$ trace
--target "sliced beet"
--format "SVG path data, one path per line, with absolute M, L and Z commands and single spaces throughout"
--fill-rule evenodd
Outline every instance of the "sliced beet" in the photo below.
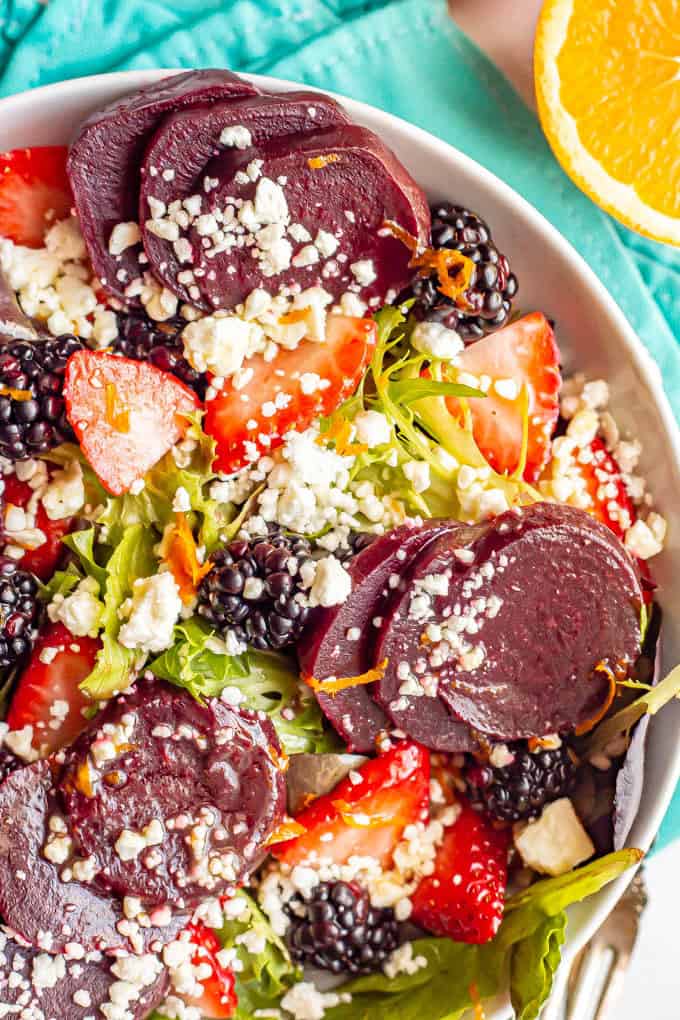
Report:
M 147 908 L 167 903 L 186 909 L 243 881 L 263 858 L 264 845 L 285 814 L 285 778 L 278 737 L 269 719 L 231 706 L 215 697 L 200 705 L 189 693 L 150 676 L 139 681 L 132 692 L 113 699 L 67 752 L 60 785 L 70 829 L 81 854 L 91 856 L 97 864 L 94 884 L 104 892 L 139 897 Z
M 124 974 L 129 964 L 96 954 L 99 958 L 70 959 L 59 956 L 49 956 L 39 950 L 25 947 L 6 935 L 0 933 L 0 1015 L 39 1020 L 93 1020 L 94 1016 L 104 1016 L 99 1008 L 111 1002 L 111 986 L 121 978 L 115 973 Z M 165 998 L 169 983 L 166 969 L 155 960 L 145 961 L 143 978 L 136 983 L 140 993 L 127 1004 L 125 1015 L 130 1020 L 144 1020 Z
M 127 282 L 140 275 L 139 246 L 127 248 L 117 257 L 109 253 L 108 245 L 112 229 L 119 223 L 137 220 L 139 200 L 139 170 L 147 141 L 154 128 L 163 116 L 183 108 L 258 93 L 256 87 L 223 68 L 186 72 L 165 78 L 120 99 L 95 112 L 84 122 L 71 146 L 68 163 L 68 173 L 82 230 L 95 271 L 108 292 L 122 299 Z
M 606 669 L 617 673 L 628 668 L 639 652 L 641 587 L 634 563 L 613 533 L 585 512 L 568 506 L 540 503 L 515 511 L 510 511 L 487 523 L 453 532 L 439 543 L 449 549 L 431 567 L 430 576 L 449 579 L 447 593 L 433 596 L 429 608 L 413 598 L 423 592 L 412 587 L 384 629 L 376 655 L 390 655 L 390 666 L 379 687 L 380 701 L 390 705 L 397 697 L 400 663 L 402 672 L 423 656 L 423 640 L 428 642 L 426 675 L 436 678 L 440 697 L 452 712 L 477 730 L 506 740 L 570 731 L 594 718 L 604 705 L 611 685 Z
M 174 916 L 167 926 L 146 928 L 135 925 L 130 942 L 130 922 L 124 919 L 120 903 L 77 881 L 63 881 L 60 875 L 61 868 L 44 857 L 43 851 L 49 832 L 48 825 L 50 818 L 63 818 L 53 788 L 53 775 L 50 761 L 43 760 L 12 773 L 0 786 L 0 913 L 7 925 L 33 946 L 44 945 L 53 953 L 63 952 L 70 943 L 79 946 L 87 952 L 101 950 L 153 951 L 172 939 L 187 922 L 187 917 Z
M 348 291 L 356 291 L 364 301 L 382 302 L 390 290 L 398 291 L 411 278 L 409 250 L 384 227 L 386 220 L 394 221 L 425 244 L 429 238 L 430 216 L 424 194 L 392 152 L 371 131 L 348 123 L 347 115 L 334 102 L 318 94 L 290 93 L 279 96 L 265 96 L 173 115 L 162 123 L 147 151 L 143 169 L 140 210 L 145 249 L 155 275 L 178 296 L 205 309 L 234 308 L 256 287 L 277 292 L 283 288 L 321 286 L 336 299 Z M 180 263 L 176 239 L 164 239 L 167 218 L 160 228 L 150 217 L 158 200 L 165 205 L 199 195 L 201 218 L 180 229 Z M 263 263 L 262 253 L 272 242 L 261 238 L 257 227 L 279 222 L 292 262 Z M 288 211 L 288 219 L 267 219 L 268 202 L 258 201 L 262 189 L 280 186 Z M 246 149 L 219 145 L 224 128 L 247 131 L 250 143 Z M 208 214 L 216 214 L 222 238 L 204 224 Z M 249 211 L 254 201 L 256 210 L 266 209 L 260 220 L 255 213 L 244 220 L 243 203 Z M 320 229 L 332 246 L 312 245 Z M 295 265 L 302 252 L 316 260 Z
M 302 675 L 320 681 L 332 678 L 361 676 L 375 664 L 374 651 L 385 603 L 396 593 L 389 580 L 403 575 L 410 561 L 442 532 L 451 527 L 450 522 L 434 520 L 420 526 L 403 525 L 376 539 L 353 559 L 349 567 L 353 591 L 342 605 L 315 610 L 298 644 L 298 654 Z M 372 697 L 372 685 L 359 685 L 339 691 L 333 695 L 317 692 L 316 696 L 325 715 L 347 743 L 349 750 L 359 752 L 374 752 L 379 733 L 391 728 L 390 720 Z

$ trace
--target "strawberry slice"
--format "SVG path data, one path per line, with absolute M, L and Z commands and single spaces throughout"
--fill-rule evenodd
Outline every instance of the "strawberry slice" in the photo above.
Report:
M 623 539 L 625 532 L 635 521 L 636 513 L 615 458 L 608 452 L 604 442 L 597 436 L 587 447 L 577 449 L 571 456 L 567 464 L 560 462 L 560 471 L 570 477 L 578 476 L 581 481 L 580 491 L 585 492 L 589 498 L 589 504 L 583 507 L 611 529 L 619 538 Z
M 35 512 L 35 528 L 39 529 L 46 537 L 46 541 L 34 549 L 27 549 L 20 561 L 22 568 L 33 573 L 41 580 L 48 581 L 56 569 L 65 550 L 61 539 L 73 529 L 74 519 L 49 520 L 42 503 L 38 503 Z M 6 509 L 10 504 L 25 510 L 34 494 L 28 483 L 20 480 L 14 474 L 4 477 L 5 488 L 3 497 Z
M 97 654 L 101 646 L 100 640 L 87 637 L 75 637 L 62 623 L 54 623 L 41 635 L 35 645 L 29 662 L 20 677 L 6 718 L 10 729 L 21 729 L 28 724 L 34 727 L 34 746 L 46 746 L 50 752 L 60 749 L 75 739 L 88 723 L 81 711 L 92 704 L 79 688 L 79 684 L 87 677 L 94 667 Z
M 471 398 L 469 402 L 475 441 L 490 464 L 499 473 L 512 473 L 519 465 L 523 436 L 523 412 L 522 391 L 525 386 L 528 393 L 528 445 L 524 478 L 531 483 L 537 479 L 549 456 L 551 438 L 559 413 L 558 393 L 561 383 L 559 368 L 560 356 L 552 328 L 543 314 L 536 312 L 470 345 L 460 354 L 458 363 L 460 371 L 471 375 L 478 381 L 486 376 L 492 379 L 485 398 Z M 447 405 L 456 418 L 462 415 L 459 400 L 448 397 Z
M 402 742 L 387 752 L 367 762 L 355 773 L 340 782 L 332 792 L 320 797 L 295 817 L 306 831 L 295 838 L 270 847 L 272 854 L 282 862 L 294 865 L 305 861 L 313 854 L 340 864 L 345 863 L 351 855 L 370 856 L 387 865 L 406 825 L 428 818 L 430 768 L 428 751 L 414 742 Z
M 462 804 L 462 810 L 455 823 L 446 830 L 436 855 L 433 873 L 422 879 L 411 899 L 413 908 L 411 918 L 414 923 L 439 936 L 448 936 L 457 941 L 472 943 L 485 943 L 495 936 L 502 921 L 507 873 L 507 855 L 510 838 L 509 830 L 495 829 L 467 804 Z
M 66 367 L 64 393 L 67 415 L 85 455 L 106 489 L 115 496 L 126 492 L 135 481 L 140 480 L 183 435 L 187 427 L 186 416 L 198 409 L 199 401 L 195 394 L 175 377 L 147 363 L 116 356 L 103 351 L 81 350 L 71 356 Z
M 240 469 L 281 444 L 286 433 L 291 430 L 304 431 L 317 417 L 330 414 L 355 391 L 368 365 L 376 340 L 376 324 L 369 319 L 330 315 L 327 320 L 326 339 L 322 344 L 304 340 L 295 350 L 281 350 L 273 361 L 269 362 L 259 355 L 246 362 L 243 369 L 253 371 L 245 388 L 237 389 L 230 380 L 206 407 L 205 431 L 217 440 L 216 470 L 228 474 Z M 313 387 L 317 376 L 318 388 Z
M 66 171 L 67 148 L 63 146 L 46 146 L 18 149 L 0 154 L 0 235 L 9 238 L 18 244 L 36 248 L 43 247 L 45 231 L 55 222 L 68 216 L 73 204 L 73 199 Z
M 211 1020 L 219 1020 L 233 1016 L 238 1004 L 235 988 L 235 980 L 232 971 L 219 964 L 218 955 L 222 947 L 214 931 L 200 922 L 190 923 L 187 930 L 196 949 L 192 957 L 192 966 L 201 968 L 202 975 L 210 968 L 212 972 L 199 978 L 203 989 L 202 995 L 195 997 L 181 996 L 187 1005 L 196 1007 L 202 1016 Z

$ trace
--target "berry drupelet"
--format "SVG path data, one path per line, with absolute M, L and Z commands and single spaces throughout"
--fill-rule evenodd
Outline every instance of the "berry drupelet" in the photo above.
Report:
M 407 292 L 401 295 L 402 300 L 415 297 L 413 312 L 418 319 L 437 322 L 457 332 L 464 341 L 469 343 L 506 324 L 518 286 L 516 276 L 511 272 L 507 258 L 496 248 L 487 224 L 474 213 L 460 206 L 445 202 L 432 207 L 432 248 L 456 250 L 471 259 L 475 266 L 470 286 L 463 294 L 464 301 L 460 306 L 439 291 L 437 274 L 416 279 Z
M 69 333 L 59 337 L 35 341 L 16 341 L 3 346 L 0 352 L 0 454 L 13 462 L 27 459 L 44 454 L 73 436 L 65 411 L 63 396 L 64 374 L 68 358 L 83 347 L 80 341 Z
M 531 753 L 524 744 L 509 747 L 514 759 L 509 764 L 499 767 L 479 764 L 471 759 L 472 764 L 466 768 L 464 775 L 468 795 L 473 807 L 496 819 L 508 822 L 514 822 L 538 817 L 545 805 L 570 793 L 575 785 L 577 767 L 568 750 L 564 745 L 554 750 L 541 750 Z
M 23 570 L 11 559 L 0 556 L 0 668 L 4 669 L 15 665 L 29 654 L 37 635 L 39 614 L 38 583 L 33 575 Z
M 394 913 L 390 908 L 377 909 L 371 906 L 367 892 L 355 884 L 339 881 L 332 883 L 321 883 L 307 900 L 296 894 L 285 907 L 291 919 L 287 937 L 291 956 L 297 963 L 310 965 L 338 974 L 368 974 L 378 969 L 400 942 L 398 926 Z
M 304 563 L 311 558 L 311 545 L 303 538 L 290 537 L 280 532 L 262 538 L 233 541 L 211 555 L 212 569 L 203 580 L 198 591 L 198 613 L 224 635 L 230 632 L 238 639 L 260 650 L 278 650 L 293 644 L 299 636 L 308 616 L 308 610 L 304 603 L 301 571 Z
M 193 369 L 184 356 L 184 349 L 180 331 L 187 323 L 181 319 L 173 319 L 166 322 L 156 322 L 140 314 L 119 314 L 118 319 L 119 334 L 113 345 L 114 349 L 130 359 L 148 362 L 163 371 L 171 373 L 196 392 L 200 398 L 204 399 L 207 386 L 206 375 Z

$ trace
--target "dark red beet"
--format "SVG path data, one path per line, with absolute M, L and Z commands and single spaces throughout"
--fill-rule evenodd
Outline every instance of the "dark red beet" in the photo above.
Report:
M 94 1015 L 103 1016 L 99 1008 L 111 1001 L 110 992 L 112 984 L 119 979 L 112 971 L 112 967 L 121 970 L 125 965 L 106 957 L 95 960 L 77 960 L 54 956 L 47 960 L 39 950 L 27 948 L 5 935 L 0 935 L 0 1011 L 2 1015 L 51 1020 L 92 1020 Z M 147 984 L 141 985 L 139 997 L 128 1004 L 126 1015 L 132 1020 L 143 1020 L 164 1000 L 168 987 L 167 972 L 162 965 L 150 965 Z M 11 1007 L 2 1014 L 5 1006 Z
M 429 237 L 429 213 L 424 194 L 397 159 L 372 132 L 348 123 L 345 113 L 329 99 L 315 94 L 289 93 L 282 96 L 266 96 L 174 115 L 160 125 L 144 159 L 140 208 L 145 249 L 155 275 L 183 299 L 206 309 L 235 307 L 256 287 L 278 291 L 281 287 L 321 285 L 336 299 L 349 290 L 356 289 L 364 301 L 382 302 L 390 290 L 398 291 L 413 275 L 408 266 L 410 254 L 402 242 L 383 229 L 386 220 L 394 221 L 425 244 Z M 190 261 L 179 263 L 174 245 L 149 229 L 150 197 L 166 204 L 200 194 L 202 213 L 237 209 L 234 203 L 254 200 L 263 181 L 281 182 L 291 223 L 303 226 L 310 236 L 304 241 L 286 233 L 283 240 L 292 244 L 293 263 L 279 271 L 265 268 L 255 255 L 260 249 L 248 224 L 239 234 L 231 232 L 234 242 L 228 249 L 215 252 L 215 241 L 191 227 L 181 235 L 191 244 Z M 315 238 L 319 229 L 336 237 L 337 250 L 324 255 L 312 248 L 316 263 L 294 266 L 295 258 Z M 243 127 L 249 131 L 252 144 L 244 150 L 220 146 L 219 137 L 224 127 Z M 372 271 L 357 280 L 350 267 L 366 261 Z M 260 161 L 258 181 L 252 181 L 244 170 L 256 159 Z M 190 270 L 195 274 L 194 282 L 180 282 L 178 276 Z M 163 181 L 164 170 L 175 175 L 170 182 Z
M 634 563 L 611 531 L 582 510 L 551 504 L 536 504 L 518 511 L 510 511 L 488 523 L 459 530 L 440 540 L 438 554 L 427 572 L 440 578 L 448 574 L 448 593 L 434 596 L 420 619 L 414 617 L 413 588 L 407 593 L 384 628 L 376 653 L 378 659 L 388 656 L 391 664 L 379 686 L 379 698 L 395 717 L 393 704 L 398 698 L 400 662 L 414 666 L 427 647 L 426 675 L 439 680 L 439 696 L 452 712 L 477 730 L 506 740 L 569 731 L 593 718 L 603 706 L 610 687 L 608 676 L 595 668 L 601 664 L 616 670 L 628 666 L 639 653 L 639 613 L 642 594 Z M 447 643 L 426 630 L 429 623 L 442 627 Z M 426 565 L 419 565 L 422 580 Z
M 115 224 L 138 220 L 139 169 L 150 134 L 163 116 L 179 109 L 233 97 L 258 94 L 256 87 L 226 70 L 208 69 L 170 76 L 111 103 L 103 109 L 92 114 L 81 127 L 71 147 L 68 163 L 68 171 L 81 226 L 95 271 L 110 294 L 123 298 L 127 282 L 141 274 L 138 262 L 139 246 L 127 249 L 117 258 L 108 252 L 110 234 Z M 122 280 L 117 277 L 120 272 L 126 274 Z
M 52 788 L 53 780 L 50 761 L 43 760 L 15 772 L 0 785 L 0 914 L 7 925 L 34 946 L 49 944 L 50 952 L 63 952 L 69 943 L 75 943 L 87 951 L 124 949 L 130 951 L 155 950 L 174 937 L 187 922 L 186 916 L 174 918 L 166 927 L 138 928 L 134 947 L 124 933 L 129 923 L 124 921 L 120 903 L 76 881 L 61 881 L 59 867 L 45 859 L 43 852 L 48 833 L 48 821 L 53 816 L 62 817 Z
M 219 894 L 243 881 L 262 860 L 264 843 L 281 822 L 285 811 L 285 779 L 278 738 L 270 721 L 212 698 L 203 706 L 185 691 L 151 677 L 140 680 L 132 692 L 113 699 L 67 753 L 60 786 L 71 831 L 83 856 L 91 855 L 98 866 L 94 884 L 104 892 L 140 897 L 146 906 L 170 903 L 181 908 L 194 906 L 206 897 Z M 124 850 L 123 829 L 139 835 L 152 821 L 161 835 L 138 853 Z M 119 750 L 103 751 L 110 737 Z
M 443 531 L 451 527 L 448 521 L 429 521 L 421 526 L 404 525 L 377 539 L 354 558 L 349 567 L 352 583 L 352 593 L 343 605 L 315 610 L 297 647 L 302 675 L 322 681 L 332 677 L 354 677 L 367 672 L 375 662 L 374 651 L 379 629 L 372 621 L 382 616 L 386 604 L 396 593 L 389 583 L 390 577 L 404 574 L 412 560 Z M 391 728 L 391 722 L 371 695 L 372 686 L 358 685 L 332 695 L 317 693 L 317 698 L 325 715 L 347 743 L 349 749 L 356 752 L 374 752 L 377 735 Z M 357 627 L 361 632 L 357 641 L 349 640 L 347 634 Z

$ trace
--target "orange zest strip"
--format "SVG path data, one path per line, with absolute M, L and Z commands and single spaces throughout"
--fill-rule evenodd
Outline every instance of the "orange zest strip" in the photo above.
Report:
M 474 1020 L 486 1020 L 485 1014 L 479 993 L 477 984 L 474 981 L 469 988 L 469 994 L 473 1006 L 474 1012 L 473 1014 Z
M 313 677 L 303 677 L 304 681 L 316 692 L 329 694 L 333 695 L 343 690 L 357 686 L 366 685 L 378 681 L 384 674 L 388 662 L 387 657 L 376 667 L 363 674 L 353 677 L 339 678 L 323 681 L 317 680 Z
M 282 822 L 263 844 L 267 847 L 296 838 L 304 834 L 307 830 L 305 826 L 291 818 L 285 818 Z
M 598 663 L 595 668 L 595 673 L 603 673 L 607 676 L 609 683 L 609 688 L 604 703 L 594 716 L 586 720 L 574 730 L 576 736 L 581 736 L 591 731 L 605 716 L 612 704 L 616 693 L 616 680 L 614 674 L 611 669 L 603 663 Z
M 350 422 L 346 419 L 341 417 L 332 423 L 329 429 L 325 432 L 318 436 L 316 442 L 320 445 L 325 445 L 332 441 L 334 443 L 336 452 L 342 456 L 349 455 L 357 456 L 367 451 L 368 447 L 364 444 L 351 442 L 352 427 Z
M 310 310 L 309 308 L 301 308 L 295 309 L 279 317 L 278 322 L 282 325 L 294 324 L 308 319 Z
M 433 271 L 439 278 L 439 291 L 462 307 L 468 307 L 464 295 L 470 285 L 475 268 L 474 263 L 460 252 L 452 249 L 420 248 L 417 238 L 393 221 L 386 220 L 383 225 L 383 229 L 389 232 L 406 246 L 413 255 L 408 266 L 420 270 L 421 276 L 429 276 Z
M 328 165 L 339 161 L 341 156 L 337 153 L 331 153 L 310 158 L 307 160 L 309 168 L 313 170 L 322 169 Z
M 393 819 L 389 815 L 371 814 L 370 816 L 363 812 L 355 806 L 342 799 L 332 801 L 332 806 L 337 810 L 345 824 L 353 828 L 368 829 L 382 826 L 389 822 Z
M 130 427 L 129 416 L 129 409 L 119 404 L 116 386 L 112 383 L 107 383 L 105 391 L 106 405 L 106 410 L 105 415 L 107 423 L 118 432 L 125 433 L 129 432 Z
M 4 386 L 0 386 L 0 395 L 7 396 L 16 401 L 27 401 L 33 398 L 33 393 L 29 390 L 19 389 L 15 389 L 11 387 Z
M 196 542 L 185 513 L 175 512 L 175 521 L 166 544 L 165 559 L 178 586 L 182 601 L 187 604 L 191 601 L 201 580 L 209 573 L 213 565 L 209 562 L 201 564 L 198 559 Z

